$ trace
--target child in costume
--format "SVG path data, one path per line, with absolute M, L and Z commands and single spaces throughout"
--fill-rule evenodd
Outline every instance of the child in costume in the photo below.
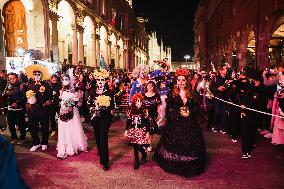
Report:
M 149 147 L 148 138 L 149 140 L 149 126 L 150 126 L 147 109 L 144 108 L 144 102 L 143 104 L 144 99 L 143 95 L 139 93 L 136 94 L 131 97 L 131 104 L 130 108 L 127 112 L 128 120 L 127 118 L 126 126 L 126 130 L 124 134 L 128 142 L 128 144 L 132 146 L 134 150 L 134 155 L 135 159 L 134 168 L 136 170 L 140 168 L 138 167 L 146 162 L 147 154 L 145 150 L 145 148 Z M 139 162 L 139 152 L 141 152 L 142 156 L 141 160 Z

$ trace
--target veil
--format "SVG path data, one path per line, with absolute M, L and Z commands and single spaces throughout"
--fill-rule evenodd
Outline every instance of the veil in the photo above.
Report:
M 75 78 L 73 72 L 74 74 L 73 70 L 74 72 L 74 68 L 69 68 L 66 72 L 67 76 L 68 75 L 70 79 L 70 89 L 73 89 L 74 88 L 74 84 Z

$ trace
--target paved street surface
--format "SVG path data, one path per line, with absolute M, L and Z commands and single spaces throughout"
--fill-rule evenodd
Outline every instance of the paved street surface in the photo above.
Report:
M 244 160 L 241 159 L 241 143 L 233 144 L 228 136 L 217 133 L 210 132 L 204 129 L 204 135 L 206 140 L 208 159 L 206 171 L 202 175 L 191 178 L 186 178 L 164 172 L 152 159 L 152 153 L 149 154 L 147 163 L 138 170 L 133 170 L 133 155 L 132 148 L 126 145 L 123 137 L 124 127 L 124 120 L 118 120 L 112 124 L 110 132 L 110 152 L 111 166 L 108 172 L 103 171 L 99 163 L 92 131 L 88 125 L 85 125 L 89 142 L 89 151 L 81 153 L 75 156 L 62 160 L 56 159 L 56 138 L 50 140 L 49 148 L 47 152 L 38 151 L 33 153 L 29 152 L 30 145 L 16 146 L 17 160 L 20 172 L 27 184 L 33 188 L 56 188 L 73 189 L 104 188 L 144 188 L 148 189 L 153 188 L 206 188 L 215 189 L 228 188 L 232 189 L 237 188 L 257 188 L 284 189 L 284 148 L 280 146 L 275 146 L 271 145 L 269 140 L 259 136 L 254 154 L 252 159 Z M 154 139 L 157 141 L 158 137 Z

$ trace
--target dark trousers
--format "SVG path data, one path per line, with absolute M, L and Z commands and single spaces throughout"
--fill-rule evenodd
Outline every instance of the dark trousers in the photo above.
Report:
M 30 121 L 29 122 L 31 135 L 33 140 L 33 145 L 40 145 L 38 144 L 46 145 L 48 144 L 49 130 L 49 116 L 47 111 L 40 111 L 35 113 L 34 113 L 29 116 Z M 42 138 L 41 142 L 38 134 L 39 130 L 39 123 L 41 126 L 41 130 Z
M 109 163 L 109 159 L 108 140 L 108 133 L 111 123 L 111 117 L 107 119 L 107 118 L 96 117 L 91 121 L 93 128 L 94 126 L 94 133 L 96 141 L 98 152 L 98 153 L 100 157 L 100 164 L 103 165 L 108 165 Z
M 249 115 L 248 115 L 243 118 L 242 119 L 242 151 L 244 154 L 247 153 L 251 153 L 253 150 L 253 145 L 255 144 L 255 140 L 258 126 L 258 119 L 257 121 L 258 116 L 254 116 L 256 115 L 253 113 Z
M 207 115 L 208 123 L 207 128 L 210 129 L 213 127 L 213 121 L 214 115 L 213 117 L 214 113 L 213 108 L 213 104 L 208 104 L 207 107 Z
M 23 140 L 25 139 L 26 135 L 26 131 L 25 116 L 25 112 L 23 110 L 15 111 L 8 110 L 7 113 L 7 120 L 9 127 L 9 128 L 11 135 L 11 139 L 18 139 L 16 132 L 15 124 L 16 126 L 16 123 L 19 127 L 20 131 L 20 139 Z
M 59 112 L 59 108 L 56 106 L 51 106 L 50 109 L 49 115 L 50 123 L 51 131 L 57 131 L 57 123 L 55 119 L 56 113 Z
M 241 130 L 240 127 L 240 113 L 239 108 L 234 106 L 230 106 L 228 112 L 228 116 L 227 129 L 229 133 L 230 134 L 232 135 L 232 139 L 237 139 L 239 136 Z
M 214 113 L 213 122 L 213 126 L 218 130 L 225 130 L 226 113 L 226 108 L 225 103 L 220 101 L 216 99 L 214 99 L 213 105 Z
M 144 157 L 145 158 L 146 157 L 146 153 L 144 148 L 140 145 L 136 144 L 133 144 L 134 154 L 135 162 L 138 163 L 139 161 L 139 154 L 137 153 L 141 152 L 143 158 Z

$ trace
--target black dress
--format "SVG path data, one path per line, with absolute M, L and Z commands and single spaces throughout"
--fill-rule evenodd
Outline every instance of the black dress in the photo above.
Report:
M 145 107 L 147 108 L 149 116 L 150 124 L 150 134 L 159 134 L 160 132 L 160 130 L 157 124 L 156 120 L 158 116 L 158 111 L 157 113 L 158 108 L 158 104 L 159 106 L 162 102 L 159 93 L 157 93 L 153 96 L 151 97 L 147 97 L 145 94 L 144 97 Z
M 188 177 L 202 173 L 204 170 L 205 161 L 206 157 L 206 153 L 204 140 L 202 132 L 196 119 L 197 115 L 197 107 L 195 101 L 191 98 L 188 99 L 185 106 L 180 96 L 175 97 L 168 97 L 167 102 L 167 118 L 166 127 L 162 131 L 161 135 L 161 139 L 156 150 L 154 155 L 154 159 L 160 166 L 164 171 Z M 189 117 L 183 117 L 180 112 L 180 108 L 186 108 L 189 112 Z

